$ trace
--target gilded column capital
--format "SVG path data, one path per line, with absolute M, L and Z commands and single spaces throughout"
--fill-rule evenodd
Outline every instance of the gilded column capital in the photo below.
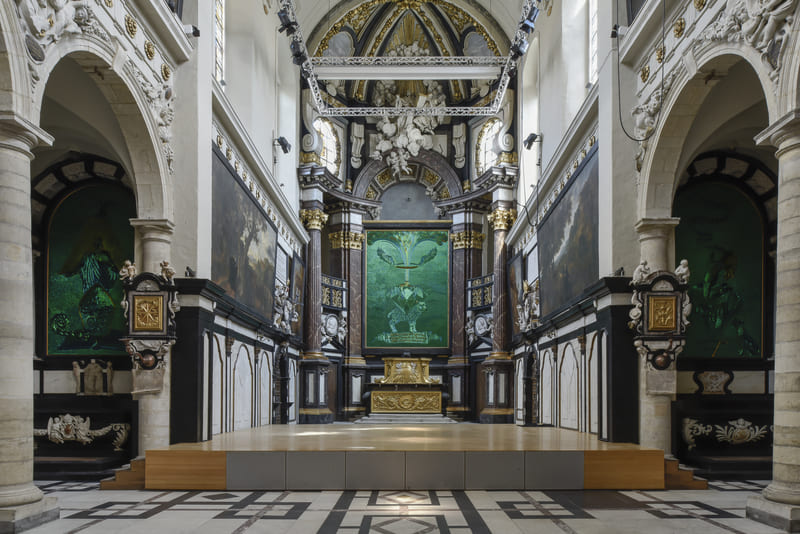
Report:
M 319 209 L 301 209 L 299 215 L 301 221 L 308 230 L 321 230 L 327 221 L 329 216 Z
M 362 250 L 363 246 L 364 234 L 355 232 L 345 231 L 340 232 L 335 232 L 328 235 L 332 249 L 345 249 Z
M 487 218 L 490 224 L 494 230 L 508 230 L 514 223 L 517 216 L 517 212 L 515 209 L 497 208 L 490 213 Z
M 463 249 L 482 249 L 482 243 L 486 236 L 482 233 L 474 231 L 463 231 L 452 234 L 451 238 L 454 250 Z

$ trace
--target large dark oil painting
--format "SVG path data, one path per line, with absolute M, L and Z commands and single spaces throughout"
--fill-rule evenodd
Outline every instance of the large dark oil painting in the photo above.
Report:
M 694 183 L 682 189 L 676 197 L 674 213 L 681 221 L 676 230 L 676 260 L 687 259 L 691 270 L 689 294 L 693 307 L 687 332 L 686 346 L 680 357 L 731 358 L 757 358 L 762 356 L 764 231 L 761 215 L 749 197 L 733 185 L 715 181 Z
M 411 229 L 371 229 L 366 231 L 365 272 L 365 346 L 372 348 L 445 348 L 449 346 L 449 252 L 448 231 L 444 229 L 419 230 Z
M 120 338 L 125 336 L 127 329 L 120 303 L 123 297 L 123 290 L 119 272 L 125 259 L 134 259 L 134 231 L 128 220 L 136 216 L 135 200 L 131 191 L 119 185 L 99 183 L 74 190 L 58 204 L 49 221 L 47 243 L 47 353 L 53 355 L 110 356 L 125 354 Z
M 272 317 L 273 295 L 277 241 L 277 232 L 256 200 L 233 175 L 219 153 L 215 149 L 213 158 L 212 243 L 212 279 L 238 301 L 264 317 Z
M 521 332 L 519 323 L 520 313 L 518 306 L 521 305 L 523 298 L 523 281 L 524 275 L 523 270 L 524 268 L 522 254 L 520 253 L 509 260 L 507 268 L 508 278 L 508 300 L 511 324 L 512 336 L 518 336 Z
M 599 277 L 598 224 L 598 168 L 596 146 L 567 186 L 567 190 L 546 217 L 539 230 L 540 316 L 545 316 L 557 310 L 577 297 Z

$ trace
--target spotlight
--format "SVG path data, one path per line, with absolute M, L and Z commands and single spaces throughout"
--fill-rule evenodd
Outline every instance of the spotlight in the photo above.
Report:
M 529 34 L 535 29 L 535 22 L 537 18 L 539 13 L 539 8 L 532 5 L 527 17 L 522 22 L 519 29 Z
M 293 21 L 287 8 L 283 7 L 277 14 L 279 18 L 281 25 L 278 30 L 281 33 L 286 32 L 288 36 L 292 35 L 296 32 L 297 26 L 297 22 Z
M 541 142 L 542 137 L 540 134 L 530 133 L 523 142 L 523 144 L 526 150 L 530 150 L 535 142 Z
M 299 66 L 306 62 L 307 56 L 305 52 L 301 42 L 297 40 L 293 40 L 290 44 L 290 49 L 292 53 L 293 63 Z
M 291 145 L 285 137 L 281 136 L 276 139 L 274 143 L 280 146 L 280 147 L 284 154 L 288 154 L 291 150 Z
M 523 37 L 516 43 L 511 47 L 511 57 L 513 61 L 523 56 L 527 51 L 529 47 L 528 41 Z

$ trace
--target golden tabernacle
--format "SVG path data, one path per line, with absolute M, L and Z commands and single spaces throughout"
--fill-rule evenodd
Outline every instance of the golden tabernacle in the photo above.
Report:
M 439 380 L 430 378 L 429 373 L 429 366 L 430 358 L 420 358 L 403 357 L 401 358 L 384 358 L 384 378 L 376 380 L 374 384 L 370 384 L 370 413 L 443 413 L 442 385 Z

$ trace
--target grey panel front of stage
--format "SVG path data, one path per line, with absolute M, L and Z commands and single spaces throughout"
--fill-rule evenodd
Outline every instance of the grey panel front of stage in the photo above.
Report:
M 413 490 L 465 490 L 465 453 L 457 451 L 406 451 L 406 488 Z
M 582 490 L 584 485 L 584 451 L 527 451 L 525 459 L 525 489 L 546 490 Z
M 346 490 L 396 490 L 405 488 L 405 453 L 401 451 L 347 451 L 346 456 Z
M 290 451 L 287 453 L 286 480 L 286 489 L 291 490 L 345 490 L 345 452 L 341 451 L 312 452 Z
M 477 489 L 498 490 L 505 490 L 524 489 L 524 451 L 494 451 L 492 452 L 466 452 L 466 460 L 465 485 L 467 490 Z
M 228 452 L 226 456 L 227 466 L 226 476 L 227 482 L 226 489 L 231 490 L 286 490 L 286 453 L 282 451 L 278 452 L 256 451 L 243 451 L 241 452 Z

